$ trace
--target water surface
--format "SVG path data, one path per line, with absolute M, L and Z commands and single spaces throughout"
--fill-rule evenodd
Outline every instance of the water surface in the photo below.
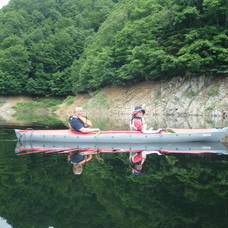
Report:
M 157 227 L 161 228 L 180 227 L 228 227 L 228 155 L 212 153 L 194 154 L 172 154 L 168 156 L 155 154 L 148 155 L 144 164 L 145 172 L 141 175 L 133 175 L 129 163 L 129 154 L 125 152 L 121 153 L 107 153 L 99 154 L 103 161 L 96 159 L 94 155 L 92 160 L 85 165 L 82 175 L 73 175 L 72 166 L 67 160 L 68 153 L 38 153 L 19 155 L 14 152 L 17 142 L 12 128 L 23 128 L 32 127 L 36 129 L 51 128 L 63 128 L 67 126 L 60 121 L 54 125 L 36 123 L 34 126 L 29 123 L 19 127 L 14 125 L 9 126 L 5 125 L 0 127 L 0 170 L 1 174 L 0 183 L 1 187 L 0 202 L 0 217 L 4 218 L 12 227 L 29 227 L 62 227 L 66 228 L 83 227 L 114 227 L 118 228 L 141 227 Z M 112 125 L 119 129 L 118 124 L 102 119 L 94 123 L 101 128 L 112 129 Z M 198 126 L 209 124 L 201 122 Z M 195 127 L 198 123 L 192 123 Z

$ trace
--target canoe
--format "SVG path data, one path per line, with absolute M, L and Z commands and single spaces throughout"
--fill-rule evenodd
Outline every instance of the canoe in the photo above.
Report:
M 222 127 L 224 128 L 200 129 L 180 129 L 164 130 L 158 133 L 142 133 L 138 131 L 103 131 L 96 133 L 82 133 L 73 131 L 69 129 L 51 130 L 42 130 L 24 129 L 26 130 L 19 129 L 15 129 L 15 133 L 18 140 L 23 141 L 36 141 L 49 142 L 47 141 L 56 142 L 65 142 L 96 143 L 152 143 L 171 142 L 169 143 L 178 142 L 191 142 L 214 141 L 218 141 L 225 137 L 228 131 L 228 127 Z
M 104 153 L 115 153 L 130 152 L 153 151 L 167 154 L 176 153 L 174 154 L 180 153 L 195 154 L 210 153 L 228 155 L 228 150 L 225 145 L 219 142 L 196 142 L 174 143 L 162 143 L 140 144 L 135 143 L 125 144 L 127 143 L 119 144 L 89 143 L 82 143 L 52 142 L 30 141 L 18 141 L 14 152 L 20 155 L 24 154 L 39 153 L 54 153 L 52 152 L 61 153 L 67 153 L 75 151 L 81 152 L 89 154 Z

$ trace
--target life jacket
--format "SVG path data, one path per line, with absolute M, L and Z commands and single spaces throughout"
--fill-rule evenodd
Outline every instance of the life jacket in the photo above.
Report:
M 133 115 L 130 121 L 130 130 L 133 131 L 138 131 L 137 127 L 134 126 L 134 121 L 133 121 L 135 118 L 140 120 L 143 126 L 145 124 L 142 119 L 142 117 L 138 117 Z
M 143 157 L 141 152 L 132 152 L 130 155 L 129 159 L 131 164 L 131 165 L 135 166 L 133 165 L 141 165 L 144 161 L 145 160 L 144 157 Z
M 85 129 L 86 128 L 90 128 L 88 127 L 92 128 L 92 124 L 90 120 L 85 116 L 86 117 L 82 116 L 77 117 L 75 116 L 70 116 L 68 120 L 69 122 L 69 126 L 71 129 L 71 125 L 70 124 L 73 119 L 77 118 L 81 120 L 84 124 Z
M 129 159 L 131 168 L 133 174 L 138 175 L 142 174 L 144 171 L 144 167 L 142 167 L 142 170 L 140 170 L 136 169 L 136 165 L 142 165 L 144 163 L 145 159 L 145 157 L 143 157 L 141 152 L 131 152 L 130 155 Z
M 68 156 L 68 162 L 72 164 L 75 164 L 80 162 L 86 159 L 87 157 L 87 155 L 82 155 L 77 152 L 78 153 L 72 152 L 74 153 L 71 152 Z

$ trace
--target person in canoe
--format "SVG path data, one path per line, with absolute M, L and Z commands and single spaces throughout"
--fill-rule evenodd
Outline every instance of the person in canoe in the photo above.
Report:
M 140 131 L 144 133 L 158 133 L 163 129 L 156 129 L 158 130 L 152 129 L 146 130 L 147 126 L 145 119 L 144 120 L 145 109 L 144 109 L 140 106 L 139 106 L 134 107 L 134 108 L 130 122 L 130 130 L 133 131 Z
M 81 152 L 79 151 L 73 151 L 68 155 L 68 159 L 69 163 L 73 164 L 73 173 L 77 175 L 78 175 L 82 174 L 83 170 L 83 164 L 84 164 L 92 159 L 92 154 L 87 155 L 79 153 Z
M 76 107 L 74 110 L 74 115 L 69 117 L 69 124 L 71 129 L 75 131 L 82 132 L 82 133 L 97 132 L 101 130 L 98 128 L 93 128 L 91 121 L 85 116 L 83 114 L 83 109 L 80 107 Z
M 147 125 L 144 118 L 145 111 L 142 107 L 138 106 L 136 106 L 133 111 L 132 116 L 130 123 L 130 130 L 133 131 L 141 131 L 146 130 Z

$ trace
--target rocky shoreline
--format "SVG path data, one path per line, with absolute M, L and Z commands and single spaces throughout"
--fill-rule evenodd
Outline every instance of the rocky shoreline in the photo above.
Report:
M 87 94 L 76 95 L 73 103 L 69 105 L 65 104 L 60 105 L 55 114 L 61 119 L 66 120 L 68 116 L 72 114 L 72 111 L 75 106 L 83 106 L 86 110 L 88 115 L 103 117 L 115 115 L 128 116 L 135 105 L 143 105 L 151 116 L 172 116 L 176 117 L 193 116 L 208 116 L 211 118 L 218 117 L 224 119 L 228 119 L 228 74 L 216 75 L 207 75 L 205 74 L 198 77 L 187 77 L 183 78 L 177 77 L 168 82 L 144 82 L 129 86 L 107 86 L 94 96 Z M 32 100 L 28 97 L 18 96 L 15 97 L 11 96 L 2 96 L 0 99 L 0 118 L 6 120 L 10 120 L 15 112 L 12 106 L 21 101 Z

